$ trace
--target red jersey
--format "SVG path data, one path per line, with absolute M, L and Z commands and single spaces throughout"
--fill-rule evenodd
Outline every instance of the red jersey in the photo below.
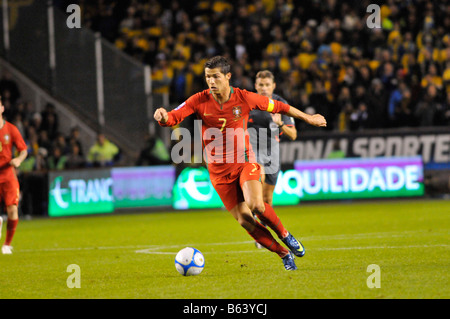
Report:
M 19 131 L 16 126 L 4 120 L 4 124 L 0 131 L 0 183 L 11 179 L 12 178 L 16 178 L 15 173 L 15 169 L 9 163 L 13 157 L 13 146 L 15 146 L 19 152 L 27 149 L 27 146 L 22 137 Z
M 231 94 L 229 100 L 223 104 L 218 103 L 209 89 L 200 92 L 192 96 L 174 110 L 168 112 L 168 121 L 164 124 L 160 122 L 160 126 L 173 126 L 179 124 L 183 119 L 196 112 L 198 118 L 202 120 L 202 133 L 203 147 L 207 156 L 208 169 L 212 178 L 222 176 L 230 173 L 235 169 L 237 163 L 253 162 L 256 163 L 249 139 L 247 129 L 247 125 L 250 111 L 256 109 L 273 113 L 286 113 L 291 109 L 289 105 L 249 91 L 231 87 Z

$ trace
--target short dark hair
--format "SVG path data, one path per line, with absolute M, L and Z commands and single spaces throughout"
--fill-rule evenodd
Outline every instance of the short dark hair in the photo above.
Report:
M 222 56 L 214 56 L 207 61 L 204 66 L 206 70 L 206 68 L 212 69 L 216 68 L 220 68 L 221 73 L 225 74 L 225 75 L 231 71 L 231 65 L 227 59 L 228 58 L 226 58 Z

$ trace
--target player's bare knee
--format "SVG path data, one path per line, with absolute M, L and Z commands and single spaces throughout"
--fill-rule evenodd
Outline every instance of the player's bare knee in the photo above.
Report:
M 250 200 L 247 204 L 252 212 L 252 213 L 256 214 L 260 214 L 264 213 L 265 209 L 264 201 L 261 199 L 257 200 L 251 201 Z
M 6 211 L 7 211 L 7 215 L 9 219 L 15 220 L 19 218 L 18 211 L 18 207 L 15 205 L 9 205 L 11 206 L 7 206 Z

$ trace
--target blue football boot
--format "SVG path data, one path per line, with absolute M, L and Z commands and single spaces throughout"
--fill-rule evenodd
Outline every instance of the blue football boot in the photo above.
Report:
M 292 253 L 290 251 L 286 256 L 282 258 L 282 261 L 284 265 L 285 269 L 289 271 L 296 270 L 298 269 L 294 261 L 294 257 Z
M 299 241 L 293 236 L 289 233 L 286 237 L 281 239 L 285 245 L 289 248 L 294 255 L 298 257 L 303 257 L 305 254 L 305 249 L 301 242 Z

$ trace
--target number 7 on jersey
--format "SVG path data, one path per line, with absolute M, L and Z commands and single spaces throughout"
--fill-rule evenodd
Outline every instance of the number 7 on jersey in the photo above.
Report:
M 227 119 L 225 118 L 219 118 L 219 122 L 220 121 L 222 122 L 223 120 L 223 124 L 220 130 L 222 132 L 224 129 L 226 125 Z

